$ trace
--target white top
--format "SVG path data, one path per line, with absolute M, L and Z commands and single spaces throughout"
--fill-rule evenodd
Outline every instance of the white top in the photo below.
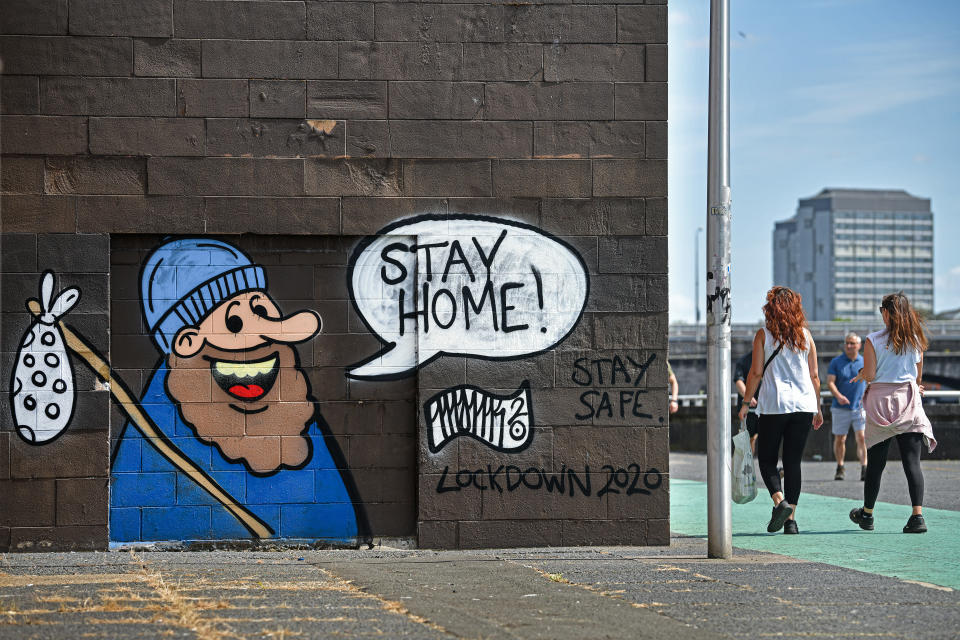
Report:
M 889 347 L 887 329 L 868 334 L 867 338 L 873 345 L 877 357 L 876 376 L 872 382 L 879 383 L 901 383 L 916 380 L 917 369 L 916 364 L 921 361 L 921 352 L 912 347 L 907 345 L 902 354 L 897 354 Z
M 805 327 L 803 331 L 807 344 L 807 350 L 795 351 L 788 346 L 784 347 L 770 363 L 762 379 L 762 384 L 758 400 L 757 412 L 761 415 L 772 414 L 782 414 L 803 412 L 816 413 L 819 409 L 819 392 L 813 389 L 808 361 L 809 345 L 814 342 L 810 333 Z M 779 346 L 768 329 L 764 327 L 764 364 Z

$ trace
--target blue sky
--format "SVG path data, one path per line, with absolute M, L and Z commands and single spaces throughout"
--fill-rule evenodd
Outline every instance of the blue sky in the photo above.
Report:
M 935 311 L 960 307 L 960 61 L 960 3 L 956 0 L 731 0 L 731 98 L 732 298 L 734 323 L 760 320 L 764 292 L 772 285 L 771 239 L 774 222 L 794 215 L 798 198 L 812 196 L 824 187 L 903 189 L 914 195 L 931 198 L 934 215 Z M 694 321 L 694 248 L 696 227 L 705 227 L 709 0 L 669 0 L 669 250 L 671 322 Z M 700 269 L 704 270 L 705 230 L 700 241 Z M 700 297 L 705 295 L 701 274 Z

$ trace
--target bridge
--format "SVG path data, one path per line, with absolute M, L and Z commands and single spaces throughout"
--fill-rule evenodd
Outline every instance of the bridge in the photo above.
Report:
M 927 388 L 960 390 L 960 320 L 929 321 L 926 328 L 931 343 L 924 360 L 924 383 Z M 671 325 L 669 329 L 669 359 L 677 377 L 681 394 L 698 394 L 706 390 L 706 325 Z M 875 322 L 861 321 L 811 322 L 808 325 L 817 347 L 821 378 L 825 385 L 827 368 L 831 359 L 842 352 L 843 337 L 851 331 L 863 336 L 880 328 L 879 320 Z M 762 325 L 758 323 L 738 323 L 731 326 L 732 353 L 734 362 L 751 348 L 754 335 Z

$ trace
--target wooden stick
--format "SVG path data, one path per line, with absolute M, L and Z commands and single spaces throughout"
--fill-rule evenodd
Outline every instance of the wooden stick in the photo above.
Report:
M 101 381 L 107 385 L 114 400 L 146 439 L 179 470 L 186 474 L 198 485 L 230 511 L 252 533 L 260 538 L 269 538 L 272 532 L 258 517 L 241 505 L 191 460 L 184 455 L 159 429 L 152 420 L 141 408 L 120 378 L 113 373 L 108 363 L 78 335 L 73 332 L 62 322 L 57 323 L 63 333 L 67 346 L 89 366 Z M 37 316 L 42 314 L 41 304 L 35 299 L 30 299 L 27 305 L 30 312 Z

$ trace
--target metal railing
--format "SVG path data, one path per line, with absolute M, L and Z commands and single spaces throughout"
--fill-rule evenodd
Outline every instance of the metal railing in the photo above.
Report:
M 707 394 L 678 394 L 678 402 L 680 406 L 705 406 L 705 402 L 707 398 Z M 924 399 L 937 398 L 960 399 L 960 390 L 926 390 L 923 395 Z M 738 397 L 738 393 L 730 393 L 730 399 L 731 407 L 735 406 Z M 832 399 L 832 394 L 828 391 L 821 391 L 821 398 Z
M 882 328 L 882 321 L 878 318 L 874 320 L 846 321 L 816 321 L 808 323 L 808 328 L 814 336 L 835 336 L 842 337 L 851 331 L 861 334 Z M 951 336 L 960 338 L 960 321 L 952 320 L 941 320 L 926 322 L 928 336 Z M 671 324 L 668 330 L 670 338 L 698 338 L 705 337 L 705 327 L 701 325 L 687 325 Z M 763 324 L 758 323 L 737 323 L 731 325 L 731 333 L 735 338 L 752 337 Z

